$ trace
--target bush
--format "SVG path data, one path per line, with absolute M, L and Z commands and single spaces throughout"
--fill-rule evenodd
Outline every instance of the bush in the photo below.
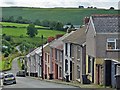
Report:
M 8 41 L 11 41 L 11 36 L 5 36 L 4 39 Z
M 9 52 L 7 50 L 6 52 L 5 50 L 4 57 L 8 57 L 9 56 Z

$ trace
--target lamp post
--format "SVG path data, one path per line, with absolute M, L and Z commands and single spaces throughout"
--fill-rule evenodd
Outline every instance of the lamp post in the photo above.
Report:
M 43 74 L 43 35 L 41 36 L 42 42 L 42 50 L 41 63 L 41 75 L 42 79 L 44 79 Z

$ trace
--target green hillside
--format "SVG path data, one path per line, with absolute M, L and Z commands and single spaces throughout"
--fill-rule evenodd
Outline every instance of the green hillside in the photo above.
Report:
M 16 26 L 16 28 L 3 27 L 2 30 L 2 34 L 4 34 L 9 35 L 14 37 L 18 37 L 22 35 L 24 37 L 28 37 L 27 33 L 26 35 L 27 31 L 27 28 L 25 28 L 29 25 L 27 24 L 22 24 L 14 23 L 4 22 L 0 22 L 0 25 L 5 26 Z M 51 36 L 55 37 L 57 34 L 65 34 L 65 32 L 56 30 L 53 30 L 43 29 L 47 27 L 38 26 L 34 26 L 39 29 L 36 29 L 38 30 L 38 35 L 35 37 L 41 37 L 41 35 L 44 35 L 45 38 L 47 38 Z M 38 28 L 42 28 L 40 29 Z
M 7 8 L 2 8 L 2 11 L 3 17 L 15 16 L 13 17 L 16 18 L 20 16 L 21 16 L 26 19 L 28 19 L 34 21 L 37 19 L 39 19 L 41 21 L 43 20 L 58 21 L 62 22 L 64 24 L 71 22 L 73 24 L 83 24 L 83 18 L 87 16 L 89 16 L 93 14 L 118 14 L 118 11 L 117 10 L 113 10 L 97 9 L 87 9 L 71 8 L 20 8 L 11 7 Z

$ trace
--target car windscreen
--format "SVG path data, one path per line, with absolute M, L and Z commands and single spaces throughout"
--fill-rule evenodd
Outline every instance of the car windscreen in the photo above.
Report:
M 8 75 L 6 75 L 5 78 L 9 78 L 14 77 L 14 75 L 10 74 Z

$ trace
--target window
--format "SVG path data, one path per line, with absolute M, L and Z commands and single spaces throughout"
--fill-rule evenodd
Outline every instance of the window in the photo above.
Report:
M 80 59 L 80 46 L 77 46 L 77 59 L 81 60 Z
M 57 50 L 57 60 L 61 59 L 60 58 L 60 52 L 61 51 Z
M 55 58 L 57 61 L 57 49 L 55 49 Z
M 120 39 L 116 39 L 116 49 L 119 49 L 120 51 Z
M 48 54 L 48 64 L 50 61 L 50 56 Z
M 69 44 L 65 43 L 65 55 L 68 55 L 68 45 Z
M 113 38 L 109 38 L 108 40 L 107 38 L 107 49 L 110 50 L 120 50 L 120 44 L 119 46 L 120 42 L 120 39 Z
M 70 58 L 72 54 L 72 44 L 70 44 Z
M 68 70 L 68 61 L 69 60 L 65 59 L 65 72 L 69 71 Z
M 52 55 L 51 56 L 53 57 L 53 52 L 54 54 L 53 48 L 51 48 L 51 53 Z
M 60 62 L 62 62 L 63 57 L 63 53 L 61 51 L 60 53 Z
M 47 53 L 45 53 L 45 61 L 47 61 Z

